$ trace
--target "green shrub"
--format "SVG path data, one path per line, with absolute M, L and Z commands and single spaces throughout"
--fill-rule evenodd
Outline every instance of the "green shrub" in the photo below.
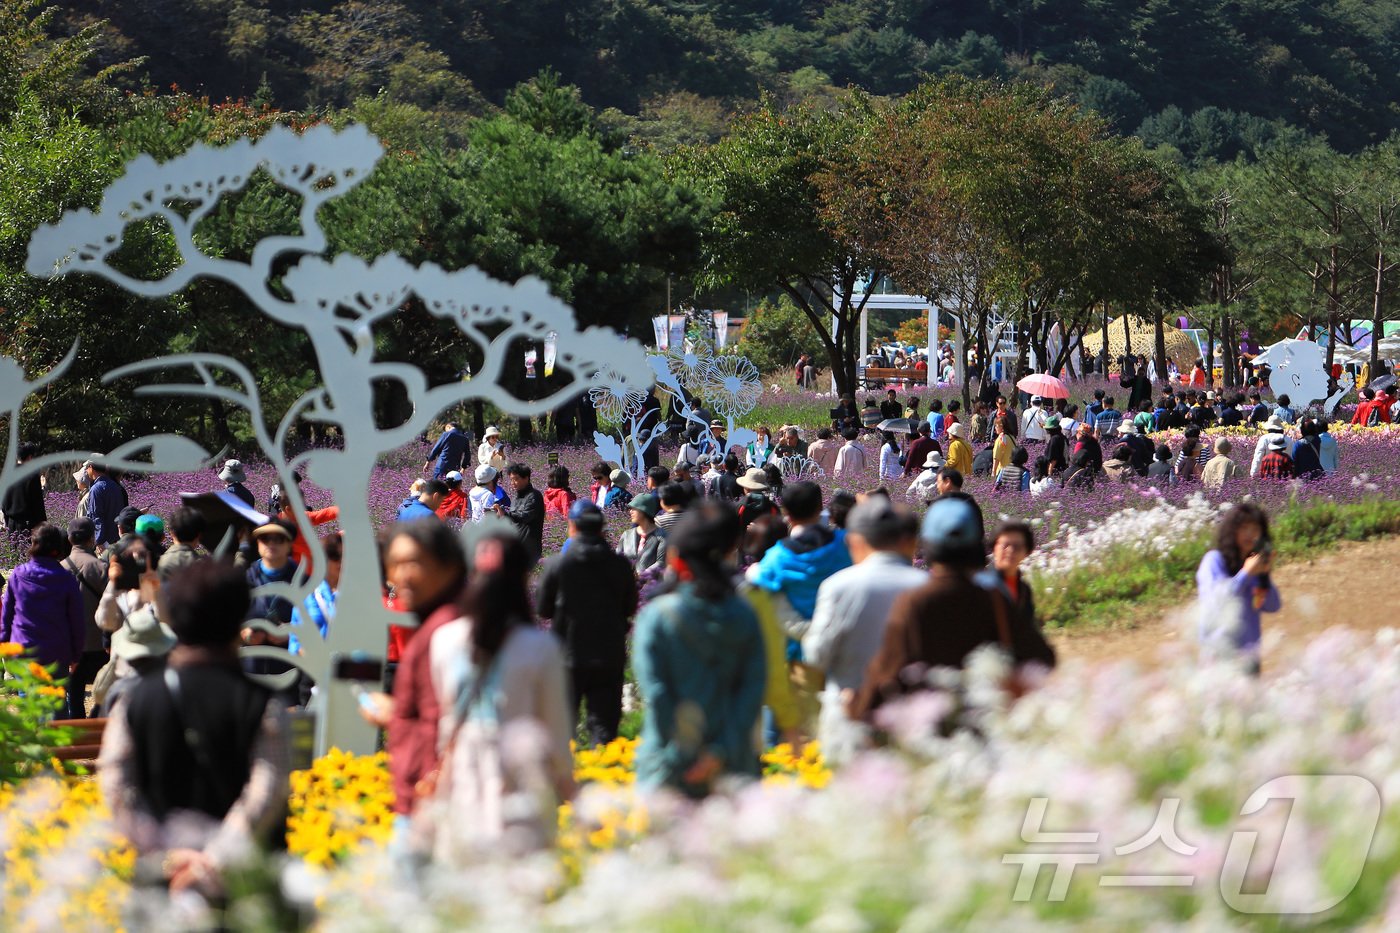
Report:
M 65 690 L 51 670 L 20 656 L 21 645 L 0 642 L 0 659 L 6 678 L 0 682 L 0 758 L 0 785 L 13 784 L 42 770 L 50 760 L 52 748 L 70 742 L 72 730 L 53 727 L 50 723 L 65 703 Z

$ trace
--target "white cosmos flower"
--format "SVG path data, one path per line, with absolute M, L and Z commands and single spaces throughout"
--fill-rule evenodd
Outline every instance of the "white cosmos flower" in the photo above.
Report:
M 757 369 L 744 357 L 726 355 L 716 358 L 706 372 L 703 389 L 703 394 L 715 407 L 719 413 L 732 418 L 736 418 L 746 414 L 755 407 L 762 393 L 762 387 Z

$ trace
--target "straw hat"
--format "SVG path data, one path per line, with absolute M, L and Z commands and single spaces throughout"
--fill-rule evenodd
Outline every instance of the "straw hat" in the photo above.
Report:
M 763 469 L 756 467 L 748 469 L 742 477 L 738 478 L 737 484 L 743 488 L 753 491 L 765 491 L 770 488 L 767 479 L 767 475 Z

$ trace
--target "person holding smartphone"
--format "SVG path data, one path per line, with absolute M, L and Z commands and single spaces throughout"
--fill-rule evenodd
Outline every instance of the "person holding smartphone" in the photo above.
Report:
M 1222 519 L 1216 533 L 1215 547 L 1205 555 L 1197 571 L 1200 617 L 1200 639 L 1206 648 L 1222 654 L 1235 654 L 1243 658 L 1249 671 L 1257 677 L 1260 669 L 1261 614 L 1276 612 L 1281 608 L 1281 598 L 1271 579 L 1273 552 L 1266 513 L 1255 504 L 1245 503 L 1234 506 Z

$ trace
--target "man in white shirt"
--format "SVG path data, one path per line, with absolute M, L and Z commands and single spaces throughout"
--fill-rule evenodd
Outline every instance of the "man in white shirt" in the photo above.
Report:
M 919 523 L 913 511 L 906 506 L 894 504 L 883 496 L 873 496 L 853 509 L 847 520 L 847 542 L 855 565 L 837 572 L 821 583 L 810 628 L 802 640 L 805 661 L 827 674 L 818 731 L 827 760 L 842 760 L 849 757 L 863 737 L 863 729 L 846 717 L 844 695 L 858 690 L 871 659 L 879 651 L 889 613 L 898 596 L 927 582 L 927 574 L 910 566 L 917 546 Z
M 1047 415 L 1043 408 L 1043 400 L 1039 395 L 1031 397 L 1031 404 L 1021 416 L 1020 425 L 1020 434 L 1023 442 L 1044 443 L 1047 439 L 1047 434 L 1044 426 Z

